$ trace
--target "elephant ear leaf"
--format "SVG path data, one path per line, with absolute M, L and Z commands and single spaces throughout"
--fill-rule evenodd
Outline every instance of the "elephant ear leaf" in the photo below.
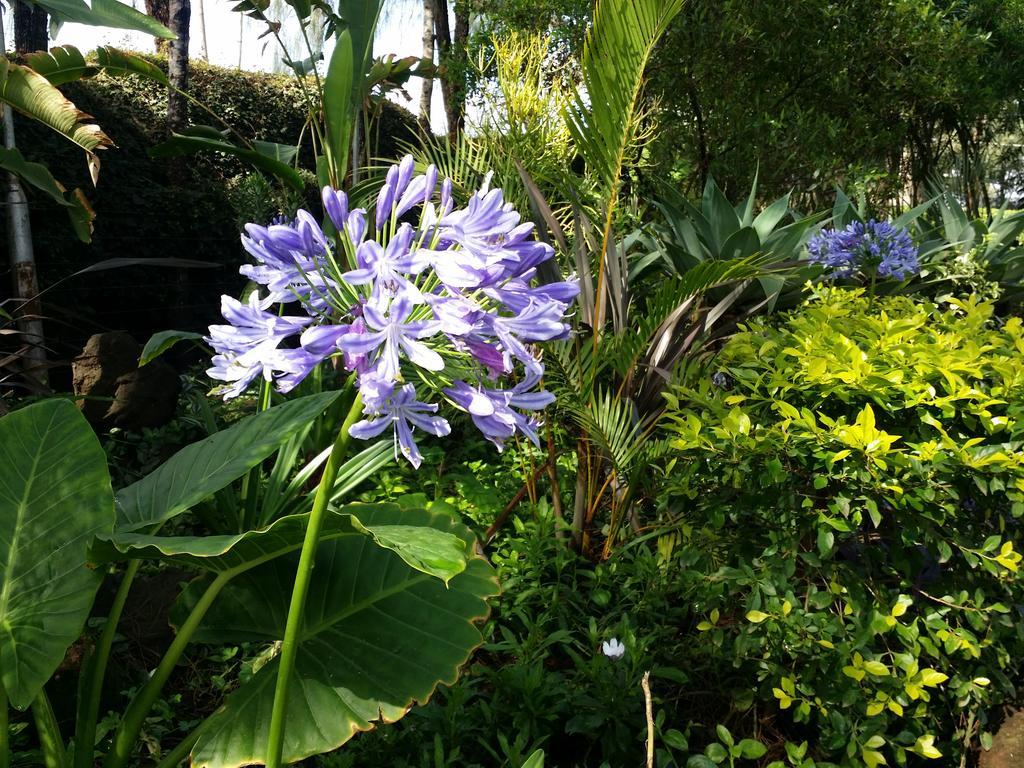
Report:
M 0 679 L 11 704 L 22 710 L 33 701 L 65 656 L 68 647 L 78 638 L 90 611 L 102 575 L 87 565 L 87 548 L 96 535 L 111 531 L 114 519 L 113 495 L 104 452 L 88 423 L 69 400 L 50 400 L 26 407 L 0 419 Z
M 334 391 L 299 398 L 245 418 L 230 427 L 182 449 L 152 473 L 117 493 L 118 516 L 117 527 L 120 532 L 137 531 L 169 519 L 187 510 L 226 486 L 274 453 L 294 435 L 320 415 L 341 393 Z
M 433 537 L 416 535 L 415 528 L 457 535 L 471 554 L 474 541 L 469 531 L 446 514 L 381 505 L 356 508 L 359 524 L 375 535 L 338 537 L 320 544 L 314 570 L 316 575 L 307 599 L 295 672 L 290 688 L 284 754 L 287 764 L 338 748 L 358 732 L 372 729 L 377 722 L 392 722 L 403 716 L 415 702 L 426 702 L 438 684 L 454 682 L 461 667 L 483 639 L 476 624 L 488 615 L 487 599 L 498 592 L 494 572 L 483 558 L 470 554 L 465 569 L 445 582 L 420 568 L 430 557 L 421 550 Z M 273 642 L 282 639 L 296 563 L 294 555 L 274 559 L 235 578 L 217 598 L 195 639 L 201 642 L 245 639 L 258 642 Z M 276 657 L 230 695 L 204 728 L 191 756 L 194 768 L 221 768 L 266 763 L 266 742 L 278 664 Z

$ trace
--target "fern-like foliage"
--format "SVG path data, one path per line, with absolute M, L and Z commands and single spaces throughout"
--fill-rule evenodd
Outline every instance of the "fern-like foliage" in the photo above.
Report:
M 636 152 L 644 72 L 656 43 L 683 6 L 683 0 L 599 0 L 595 6 L 594 20 L 585 42 L 581 65 L 584 93 L 578 94 L 566 110 L 567 122 L 577 148 L 584 158 L 590 171 L 598 176 L 608 191 L 617 188 L 622 166 L 630 152 Z

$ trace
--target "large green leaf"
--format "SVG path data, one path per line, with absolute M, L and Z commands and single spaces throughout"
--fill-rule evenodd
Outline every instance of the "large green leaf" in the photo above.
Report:
M 0 100 L 26 115 L 48 126 L 90 153 L 111 145 L 111 141 L 97 125 L 84 122 L 91 117 L 82 112 L 42 75 L 28 67 L 19 65 L 0 55 Z
M 157 66 L 139 56 L 121 51 L 109 46 L 100 46 L 95 53 L 98 65 L 105 73 L 114 76 L 138 75 L 157 83 L 169 87 L 170 82 L 166 74 Z
M 167 330 L 154 333 L 146 343 L 140 355 L 139 362 L 140 367 L 148 364 L 181 341 L 189 341 L 198 342 L 203 339 L 203 335 L 199 333 L 173 330 Z
M 244 160 L 254 167 L 277 177 L 299 191 L 304 190 L 304 182 L 295 168 L 256 148 L 252 148 L 233 143 L 226 134 L 210 126 L 197 125 L 187 128 L 181 134 L 176 133 L 168 140 L 150 149 L 150 155 L 154 157 L 169 157 L 193 154 L 202 151 L 214 151 L 233 155 Z
M 168 561 L 216 573 L 246 570 L 256 565 L 300 548 L 303 544 L 309 513 L 281 518 L 264 529 L 233 535 L 191 536 L 159 536 L 117 532 L 100 536 L 92 554 L 104 560 L 118 559 L 118 555 L 136 558 Z M 369 536 L 380 546 L 396 552 L 408 566 L 447 582 L 465 568 L 465 544 L 458 536 L 432 528 L 394 524 L 366 526 L 360 520 L 374 510 L 372 506 L 355 504 L 329 514 L 323 524 L 321 542 L 347 536 Z
M 24 408 L 0 419 L 0 679 L 12 704 L 22 710 L 30 704 L 64 658 L 68 646 L 77 639 L 88 616 L 101 576 L 86 564 L 87 547 L 95 535 L 109 531 L 114 521 L 113 497 L 105 454 L 89 425 L 69 400 L 49 400 Z
M 294 434 L 326 409 L 340 393 L 335 391 L 300 398 L 246 418 L 234 425 L 180 451 L 155 471 L 117 494 L 117 530 L 125 532 L 136 531 L 180 514 L 227 485 L 267 458 Z
M 335 186 L 340 186 L 346 172 L 349 146 L 354 128 L 356 103 L 353 96 L 354 71 L 352 35 L 347 28 L 339 33 L 328 67 L 324 81 L 323 100 L 323 108 L 325 127 L 325 142 L 333 160 L 333 167 L 328 170 L 334 176 L 329 181 Z
M 66 192 L 64 188 L 52 175 L 48 168 L 42 164 L 27 161 L 17 148 L 0 148 L 0 168 L 17 174 L 24 182 L 48 195 L 57 203 L 67 208 L 72 225 L 81 240 L 88 243 L 91 239 L 92 223 L 95 215 L 81 190 L 77 189 L 70 193 Z
M 286 763 L 337 748 L 359 731 L 372 728 L 375 721 L 390 722 L 402 717 L 414 702 L 425 702 L 438 684 L 454 682 L 461 666 L 483 639 L 474 623 L 487 617 L 487 598 L 497 593 L 497 584 L 492 568 L 480 556 L 473 556 L 464 571 L 447 584 L 407 566 L 394 552 L 382 548 L 366 537 L 344 537 L 321 544 L 316 560 L 315 575 L 306 605 L 295 673 L 289 695 L 284 755 Z M 278 558 L 235 579 L 224 589 L 206 617 L 196 639 L 202 642 L 221 642 L 226 639 L 270 642 L 282 639 L 295 568 L 294 556 Z M 222 768 L 265 763 L 265 750 L 277 668 L 276 658 L 228 697 L 203 732 L 191 755 L 194 768 Z M 426 526 L 458 535 L 472 552 L 473 535 L 447 515 L 382 505 L 359 513 L 361 522 L 369 528 L 392 525 Z
M 75 46 L 63 46 L 55 47 L 47 51 L 39 51 L 26 54 L 25 61 L 28 67 L 42 75 L 53 85 L 59 85 L 94 76 L 99 71 L 97 67 L 88 63 L 82 53 Z
M 0 168 L 15 173 L 34 188 L 44 192 L 60 205 L 65 206 L 70 206 L 74 204 L 65 197 L 65 190 L 56 180 L 44 165 L 26 160 L 17 148 L 0 148 Z
M 164 39 L 176 39 L 176 35 L 155 19 L 117 0 L 91 0 L 90 4 L 83 0 L 30 0 L 32 4 L 38 5 L 45 9 L 58 24 L 70 22 L 93 26 L 98 26 L 139 31 Z

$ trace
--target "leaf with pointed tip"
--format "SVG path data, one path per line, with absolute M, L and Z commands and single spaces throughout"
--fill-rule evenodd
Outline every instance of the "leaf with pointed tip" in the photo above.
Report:
M 72 22 L 87 25 L 132 30 L 146 33 L 159 38 L 171 40 L 176 39 L 176 35 L 154 18 L 116 0 L 91 0 L 90 4 L 82 0 L 31 0 L 31 3 L 42 7 L 53 17 L 53 21 L 60 23 Z
M 112 142 L 97 125 L 85 122 L 90 116 L 81 111 L 42 75 L 30 68 L 12 62 L 5 56 L 0 55 L 0 100 L 23 114 L 48 126 L 89 153 L 92 161 L 96 150 L 111 146 Z
M 241 146 L 232 142 L 229 138 L 215 128 L 208 126 L 191 126 L 180 133 L 176 133 L 168 140 L 150 149 L 150 155 L 156 158 L 188 155 L 203 151 L 214 151 L 236 156 L 258 169 L 277 177 L 299 191 L 304 190 L 304 182 L 295 168 L 258 149 Z
M 181 341 L 200 341 L 203 337 L 201 333 L 172 330 L 154 333 L 146 343 L 139 358 L 138 366 L 142 367 L 158 357 Z
M 16 174 L 26 183 L 50 196 L 54 201 L 68 209 L 69 217 L 76 233 L 83 242 L 90 242 L 94 212 L 80 189 L 67 194 L 64 188 L 52 175 L 48 168 L 42 164 L 27 161 L 17 148 L 0 148 L 0 168 Z
M 99 561 L 114 561 L 127 558 L 166 561 L 215 573 L 241 572 L 300 548 L 303 543 L 309 515 L 304 514 L 280 518 L 265 528 L 234 535 L 188 536 L 161 536 L 119 532 L 99 536 L 92 550 L 92 557 Z M 321 535 L 321 542 L 347 536 L 369 536 L 377 545 L 395 552 L 409 567 L 447 582 L 465 568 L 465 543 L 455 535 L 428 527 L 392 524 L 366 527 L 359 519 L 373 508 L 369 505 L 352 504 L 326 516 Z
M 13 706 L 21 710 L 30 705 L 64 658 L 67 648 L 77 639 L 88 616 L 102 575 L 87 566 L 87 547 L 95 535 L 110 531 L 114 521 L 113 498 L 105 455 L 92 429 L 71 401 L 56 398 L 29 406 L 0 418 L 0 681 Z
M 778 199 L 768 206 L 763 209 L 754 219 L 752 225 L 756 231 L 759 238 L 763 241 L 770 235 L 789 210 L 790 192 Z
M 93 76 L 99 71 L 97 67 L 89 64 L 82 53 L 75 46 L 57 46 L 47 51 L 39 51 L 25 55 L 25 62 L 32 70 L 45 77 L 52 85 L 58 85 Z
M 479 555 L 471 555 L 466 569 L 447 584 L 407 566 L 394 552 L 381 548 L 367 537 L 348 536 L 322 543 L 317 554 L 312 585 L 306 602 L 293 681 L 289 690 L 284 755 L 286 764 L 339 747 L 357 732 L 372 729 L 376 721 L 391 722 L 401 718 L 415 702 L 425 702 L 439 683 L 451 683 L 482 638 L 476 624 L 488 615 L 487 599 L 498 592 L 494 570 Z M 195 637 L 198 642 L 223 642 L 226 638 L 270 642 L 282 639 L 295 570 L 295 556 L 287 556 L 266 563 L 232 580 L 219 595 Z M 233 693 L 211 718 L 190 755 L 194 768 L 228 768 L 265 762 L 266 742 L 278 662 L 275 658 Z M 370 529 L 391 525 L 426 526 L 458 536 L 471 554 L 475 542 L 469 530 L 445 514 L 380 505 L 359 513 L 361 523 Z M 186 599 L 200 591 L 189 588 Z
M 139 56 L 119 50 L 110 46 L 101 46 L 96 50 L 97 64 L 107 75 L 116 76 L 137 75 L 162 85 L 170 87 L 170 82 L 166 74 L 157 66 Z
M 334 391 L 299 398 L 245 418 L 230 427 L 182 449 L 149 475 L 118 492 L 116 499 L 118 515 L 116 529 L 120 532 L 132 532 L 166 520 L 185 511 L 238 478 L 272 454 L 296 432 L 318 416 L 339 396 L 340 392 Z

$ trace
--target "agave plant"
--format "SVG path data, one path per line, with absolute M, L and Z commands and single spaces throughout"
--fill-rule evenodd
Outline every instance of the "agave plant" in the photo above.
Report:
M 971 282 L 973 272 L 980 270 L 986 279 L 995 282 L 1005 290 L 1014 290 L 1024 275 L 1024 248 L 1019 241 L 1024 229 L 1024 212 L 1009 213 L 1002 207 L 985 219 L 972 219 L 951 192 L 941 191 L 933 201 L 938 221 L 932 228 L 922 224 L 919 228 L 925 276 L 942 280 Z

